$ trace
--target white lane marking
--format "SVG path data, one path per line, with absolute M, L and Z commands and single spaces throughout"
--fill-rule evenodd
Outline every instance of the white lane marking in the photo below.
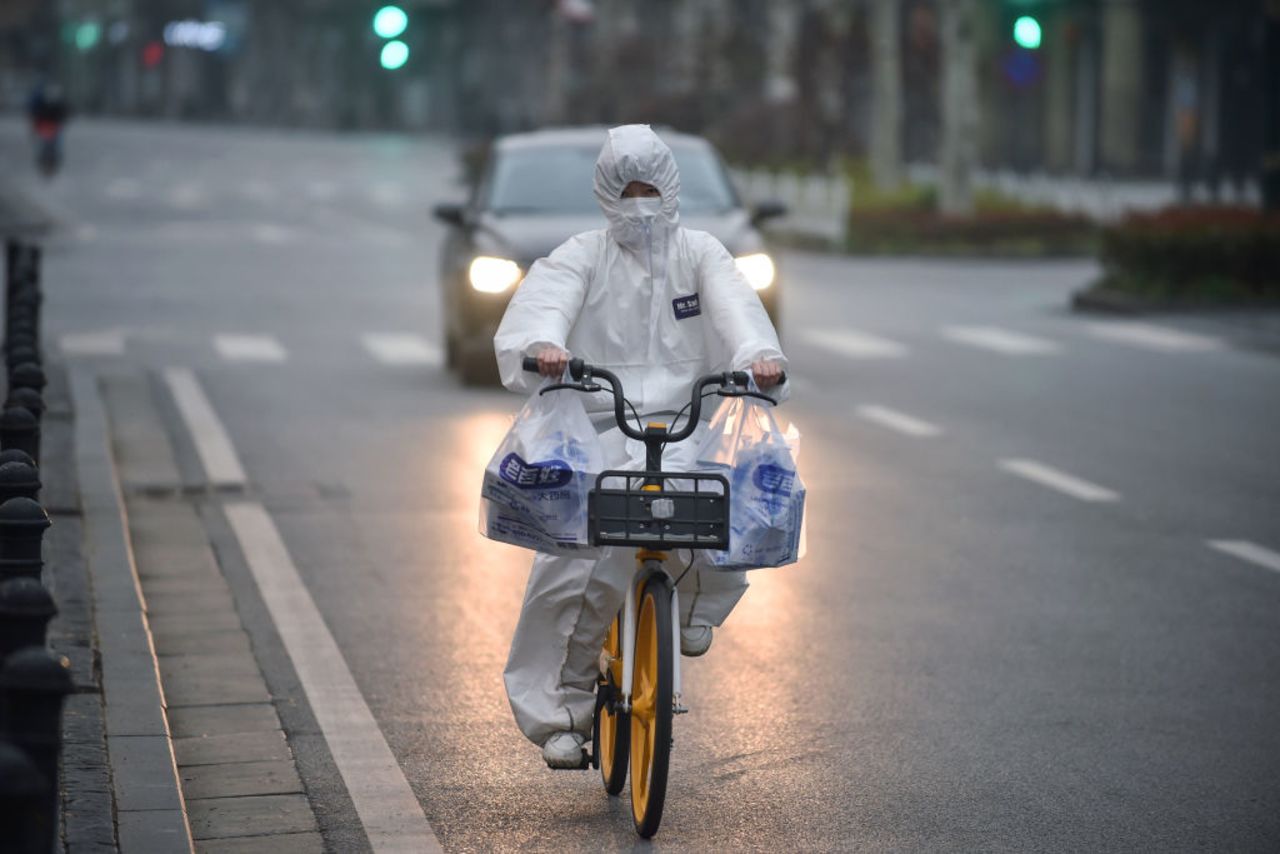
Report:
M 858 416 L 908 436 L 923 438 L 934 437 L 942 434 L 942 429 L 931 423 L 889 408 L 876 405 L 864 405 L 857 408 Z
M 177 209 L 190 210 L 197 208 L 204 204 L 207 198 L 205 191 L 199 186 L 192 184 L 181 184 L 172 189 L 169 195 L 170 204 Z
M 84 242 L 91 242 L 96 240 L 98 236 L 98 231 L 97 227 L 91 224 L 83 224 L 76 228 L 75 234 L 78 239 Z
M 215 486 L 244 486 L 246 476 L 234 447 L 193 372 L 185 368 L 167 368 L 163 375 L 192 439 L 208 480 Z
M 419 336 L 405 333 L 369 333 L 362 337 L 363 344 L 378 361 L 391 365 L 439 365 L 443 362 L 442 354 L 439 348 Z
M 334 198 L 337 194 L 337 186 L 332 182 L 320 180 L 313 180 L 307 184 L 307 193 L 310 198 L 317 201 L 324 201 Z
M 59 345 L 62 352 L 69 357 L 102 356 L 116 356 L 123 355 L 125 351 L 125 336 L 123 332 L 116 330 L 90 332 L 68 333 L 59 337 Z
M 104 191 L 109 198 L 120 200 L 131 200 L 139 198 L 142 193 L 142 188 L 138 181 L 126 178 L 117 178 L 105 186 Z
M 1033 460 L 1019 459 L 1004 459 L 999 462 L 1000 467 L 1009 472 L 1081 500 L 1092 502 L 1114 502 L 1120 498 L 1118 493 Z
M 291 242 L 295 239 L 295 234 L 291 229 L 270 223 L 259 223 L 253 226 L 251 233 L 253 239 L 258 242 L 269 245 L 280 245 Z
M 820 348 L 841 356 L 858 359 L 893 358 L 903 357 L 908 353 L 907 348 L 897 342 L 854 330 L 815 330 L 804 335 L 807 341 Z
M 214 345 L 220 356 L 227 360 L 241 361 L 283 362 L 287 357 L 287 353 L 281 344 L 272 336 L 235 334 L 219 334 L 214 336 Z
M 386 208 L 401 206 L 405 201 L 405 196 L 403 192 L 397 185 L 389 183 L 381 183 L 374 186 L 370 192 L 371 199 L 378 205 Z
M 1248 541 L 1238 540 L 1209 540 L 1206 544 L 1214 549 L 1259 566 L 1275 571 L 1280 573 L 1280 553 L 1268 549 Z
M 263 202 L 271 201 L 275 194 L 274 188 L 269 184 L 256 180 L 250 180 L 240 184 L 239 191 L 242 196 L 252 201 Z
M 337 643 L 304 584 L 269 513 L 257 502 L 230 502 L 223 507 L 274 622 L 374 851 L 442 851 L 440 844 L 359 689 Z
M 1224 345 L 1221 340 L 1213 337 L 1191 333 L 1150 324 L 1121 322 L 1091 323 L 1086 326 L 1089 333 L 1096 337 L 1146 349 L 1162 352 L 1206 352 L 1220 350 Z
M 1055 342 L 995 327 L 948 326 L 943 328 L 943 335 L 952 341 L 1008 355 L 1018 356 L 1029 355 L 1045 355 L 1059 352 L 1061 347 Z

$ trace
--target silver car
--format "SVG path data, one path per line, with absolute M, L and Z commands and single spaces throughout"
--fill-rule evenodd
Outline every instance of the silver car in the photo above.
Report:
M 498 378 L 491 341 L 511 296 L 529 266 L 573 235 L 607 225 L 592 191 L 595 162 L 607 132 L 604 127 L 541 130 L 501 137 L 492 144 L 467 203 L 438 205 L 433 214 L 449 226 L 441 257 L 441 284 L 447 363 L 467 384 L 489 384 Z M 662 131 L 681 171 L 681 224 L 714 234 L 734 256 L 740 269 L 759 294 L 776 327 L 779 314 L 779 284 L 774 261 L 757 226 L 766 219 L 786 214 L 781 204 L 765 203 L 749 211 L 742 205 L 722 161 L 712 145 L 701 137 Z

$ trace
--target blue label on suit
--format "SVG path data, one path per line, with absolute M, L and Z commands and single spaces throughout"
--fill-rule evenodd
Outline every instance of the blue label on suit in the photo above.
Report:
M 695 293 L 691 295 L 678 297 L 673 300 L 673 304 L 675 315 L 677 320 L 681 320 L 700 315 L 700 308 L 699 295 Z

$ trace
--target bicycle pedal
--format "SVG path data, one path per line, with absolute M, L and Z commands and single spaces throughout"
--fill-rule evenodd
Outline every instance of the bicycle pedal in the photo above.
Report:
M 679 715 L 683 714 L 687 714 L 689 712 L 689 708 L 682 704 L 677 703 L 673 705 L 673 714 Z

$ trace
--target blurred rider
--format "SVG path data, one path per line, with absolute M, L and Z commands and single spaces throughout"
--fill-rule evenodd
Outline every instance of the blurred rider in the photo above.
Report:
M 28 115 L 33 132 L 37 140 L 37 157 L 39 166 L 47 175 L 56 170 L 61 160 L 61 144 L 62 130 L 69 115 L 69 108 L 63 87 L 56 82 L 42 81 L 33 91 L 28 101 Z
M 768 314 L 724 246 L 709 234 L 679 225 L 679 174 L 671 150 L 646 124 L 611 128 L 596 164 L 594 191 L 609 227 L 576 235 L 533 265 L 513 296 L 495 336 L 495 349 L 504 386 L 514 391 L 532 391 L 536 384 L 522 369 L 523 357 L 536 356 L 543 377 L 562 377 L 572 356 L 615 372 L 644 422 L 649 415 L 673 416 L 687 401 L 695 379 L 713 371 L 750 369 L 761 390 L 774 387 L 787 364 Z M 599 654 L 608 626 L 622 605 L 635 569 L 634 550 L 608 547 L 597 560 L 536 554 L 504 675 L 508 697 L 518 725 L 530 740 L 542 746 L 545 761 L 553 768 L 579 767 L 592 725 Z M 712 628 L 721 624 L 747 588 L 745 574 L 713 571 L 697 560 L 680 581 L 681 653 L 693 656 L 704 654 L 712 641 Z M 623 436 L 613 420 L 611 395 L 599 393 L 583 398 L 601 434 L 607 469 L 644 469 L 644 444 Z M 689 439 L 666 448 L 664 469 L 688 470 L 706 428 L 704 422 Z M 677 578 L 684 567 L 672 567 Z

